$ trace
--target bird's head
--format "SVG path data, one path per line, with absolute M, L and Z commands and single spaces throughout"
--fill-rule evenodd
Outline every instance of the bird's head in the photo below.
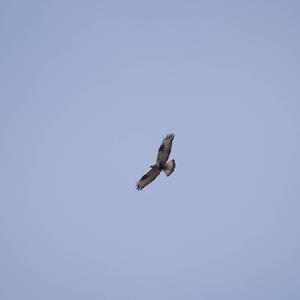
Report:
M 158 168 L 158 165 L 156 164 L 152 164 L 154 165 L 150 165 L 150 168 Z

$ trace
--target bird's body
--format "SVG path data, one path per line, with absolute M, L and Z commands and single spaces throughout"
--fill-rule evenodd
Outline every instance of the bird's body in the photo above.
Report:
M 142 190 L 145 186 L 152 182 L 160 173 L 163 170 L 166 176 L 170 176 L 173 172 L 176 166 L 175 161 L 174 159 L 168 161 L 169 156 L 171 151 L 172 145 L 173 140 L 175 136 L 174 134 L 168 134 L 163 140 L 159 148 L 157 156 L 156 163 L 150 166 L 151 169 L 137 182 L 136 187 L 138 190 Z

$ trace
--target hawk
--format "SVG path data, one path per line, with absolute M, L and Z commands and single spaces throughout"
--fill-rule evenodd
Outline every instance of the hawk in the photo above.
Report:
M 141 190 L 146 186 L 152 182 L 160 173 L 163 170 L 166 176 L 170 176 L 173 172 L 175 168 L 176 164 L 174 159 L 168 161 L 169 156 L 171 151 L 172 145 L 173 140 L 175 136 L 174 134 L 168 134 L 163 140 L 159 148 L 157 156 L 156 163 L 155 164 L 150 166 L 151 169 L 144 175 L 139 180 L 136 185 L 137 190 Z

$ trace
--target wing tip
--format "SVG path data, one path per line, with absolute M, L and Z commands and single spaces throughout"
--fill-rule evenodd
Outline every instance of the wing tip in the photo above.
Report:
M 173 140 L 175 136 L 176 135 L 172 133 L 168 133 L 170 134 L 166 134 L 168 135 L 164 138 L 167 139 L 171 138 Z

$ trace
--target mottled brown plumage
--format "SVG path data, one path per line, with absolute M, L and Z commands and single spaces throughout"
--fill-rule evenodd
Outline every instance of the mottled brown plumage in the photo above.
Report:
M 142 176 L 140 180 L 137 182 L 136 187 L 138 190 L 142 190 L 145 186 L 151 183 L 160 173 L 163 170 L 166 176 L 170 176 L 173 172 L 176 166 L 175 161 L 174 159 L 168 161 L 169 156 L 172 148 L 172 143 L 174 139 L 175 135 L 173 134 L 168 134 L 163 140 L 159 148 L 157 156 L 156 163 L 155 164 L 150 166 L 151 168 L 146 174 Z

